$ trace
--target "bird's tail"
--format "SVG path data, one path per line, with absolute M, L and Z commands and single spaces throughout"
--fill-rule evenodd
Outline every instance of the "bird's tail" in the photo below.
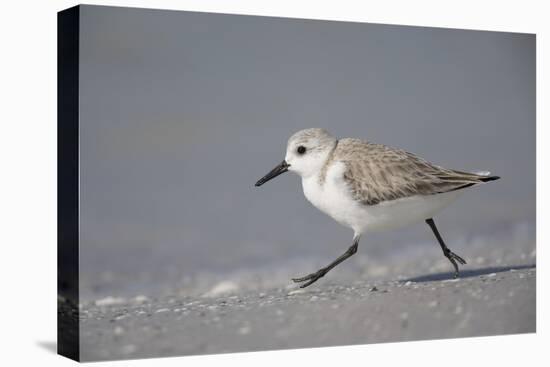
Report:
M 453 191 L 469 187 L 474 185 L 491 181 L 497 180 L 501 177 L 492 175 L 491 176 L 490 172 L 468 172 L 453 170 L 448 170 L 446 173 L 441 175 L 439 178 L 448 183 L 454 183 L 453 187 L 445 191 Z
M 499 176 L 491 175 L 491 172 L 487 171 L 479 171 L 477 172 L 472 172 L 477 176 L 478 176 L 479 181 L 483 182 L 487 182 L 497 180 L 501 178 Z
M 498 176 L 489 176 L 487 177 L 482 177 L 481 176 L 480 181 L 485 182 L 487 182 L 497 180 L 501 178 Z

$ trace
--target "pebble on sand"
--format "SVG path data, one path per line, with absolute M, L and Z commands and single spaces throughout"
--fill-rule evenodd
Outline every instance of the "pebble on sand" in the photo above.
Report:
M 404 312 L 400 314 L 401 326 L 403 328 L 407 328 L 409 324 L 409 314 L 406 312 Z
M 238 284 L 232 281 L 222 281 L 214 286 L 211 290 L 204 294 L 205 297 L 216 297 L 220 295 L 229 293 L 233 293 L 239 290 L 239 288 Z
M 121 352 L 124 354 L 132 354 L 136 352 L 137 351 L 137 347 L 135 345 L 131 344 L 127 345 L 126 345 L 121 348 Z
M 111 296 L 101 299 L 95 301 L 95 305 L 100 307 L 107 306 L 122 304 L 126 302 L 127 301 L 123 298 L 119 297 L 112 297 Z
M 251 326 L 245 325 L 238 329 L 238 333 L 241 335 L 245 335 L 249 334 L 251 330 L 250 327 Z
M 460 278 L 454 278 L 452 279 L 447 279 L 442 281 L 442 283 L 458 282 L 460 281 Z
M 305 293 L 305 290 L 301 289 L 297 289 L 290 291 L 287 295 L 289 296 L 298 294 L 302 294 Z
M 134 297 L 133 301 L 136 303 L 143 303 L 148 301 L 150 299 L 144 295 L 139 295 L 135 297 Z

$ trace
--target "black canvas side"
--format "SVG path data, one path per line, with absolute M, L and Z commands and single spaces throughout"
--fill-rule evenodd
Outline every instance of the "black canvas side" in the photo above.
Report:
M 57 67 L 58 89 L 57 99 L 58 125 L 57 135 L 58 141 L 58 242 L 58 325 L 57 348 L 58 354 L 62 355 L 74 360 L 79 360 L 79 316 L 78 312 L 79 294 L 79 115 L 79 6 L 64 10 L 58 13 L 57 26 L 58 56 Z

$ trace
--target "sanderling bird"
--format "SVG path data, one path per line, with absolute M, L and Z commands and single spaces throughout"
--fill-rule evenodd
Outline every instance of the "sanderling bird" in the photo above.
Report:
M 448 169 L 433 164 L 411 153 L 379 144 L 353 138 L 337 139 L 323 129 L 313 128 L 299 131 L 288 139 L 285 159 L 266 175 L 256 182 L 255 186 L 260 186 L 284 172 L 291 171 L 301 176 L 304 195 L 314 206 L 343 225 L 349 227 L 354 231 L 353 242 L 350 248 L 330 264 L 309 275 L 291 279 L 297 283 L 301 283 L 300 288 L 307 287 L 325 275 L 333 268 L 357 252 L 358 245 L 361 235 L 367 231 L 396 228 L 416 222 L 425 221 L 433 232 L 444 254 L 454 267 L 456 279 L 459 271 L 457 262 L 465 266 L 466 261 L 448 248 L 444 242 L 433 220 L 433 215 L 456 199 L 467 187 L 499 179 L 488 172 L 471 173 Z

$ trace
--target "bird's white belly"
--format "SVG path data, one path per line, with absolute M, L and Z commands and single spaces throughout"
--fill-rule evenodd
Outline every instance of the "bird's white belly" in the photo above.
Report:
M 440 194 L 411 196 L 406 198 L 382 202 L 376 205 L 365 205 L 355 201 L 342 178 L 343 167 L 336 165 L 327 174 L 325 182 L 321 185 L 317 177 L 302 178 L 302 183 L 305 196 L 314 206 L 334 219 L 341 224 L 351 228 L 357 233 L 362 233 L 368 230 L 382 230 L 400 227 L 430 218 L 457 198 L 461 192 L 455 191 Z

